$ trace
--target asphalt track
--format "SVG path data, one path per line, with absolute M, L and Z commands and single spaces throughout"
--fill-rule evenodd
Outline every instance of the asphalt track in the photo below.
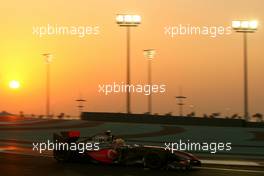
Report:
M 18 154 L 0 153 L 0 171 L 1 175 L 6 176 L 29 175 L 27 176 L 35 175 L 33 176 L 51 175 L 58 176 L 62 175 L 77 176 L 87 175 L 92 176 L 143 176 L 161 176 L 165 175 L 198 176 L 231 176 L 235 175 L 240 176 L 263 176 L 264 172 L 263 168 L 257 167 L 249 167 L 245 166 L 241 167 L 215 166 L 204 166 L 201 168 L 194 169 L 193 171 L 177 171 L 155 170 L 151 170 L 138 167 L 109 166 L 97 165 L 90 164 L 86 163 L 57 163 L 54 159 L 50 157 L 24 155 Z
M 177 171 L 155 170 L 151 170 L 140 167 L 128 167 L 100 165 L 94 165 L 86 163 L 68 163 L 64 164 L 58 163 L 53 159 L 51 151 L 46 151 L 42 154 L 32 150 L 32 142 L 37 141 L 39 139 L 46 139 L 51 136 L 54 130 L 76 129 L 87 130 L 100 127 L 101 123 L 94 123 L 83 121 L 46 120 L 36 119 L 21 119 L 14 117 L 3 118 L 3 116 L 0 121 L 0 176 L 24 175 L 45 176 L 55 175 L 56 176 L 64 175 L 77 176 L 129 176 L 161 176 L 172 175 L 205 176 L 209 175 L 216 176 L 264 176 L 264 161 L 255 157 L 247 158 L 236 158 L 231 155 L 223 158 L 201 156 L 203 165 L 202 168 L 195 169 L 192 171 Z M 147 136 L 164 135 L 179 132 L 180 129 L 176 128 L 172 130 L 167 128 L 164 130 L 145 133 Z M 141 136 L 128 133 L 126 137 L 141 137 Z

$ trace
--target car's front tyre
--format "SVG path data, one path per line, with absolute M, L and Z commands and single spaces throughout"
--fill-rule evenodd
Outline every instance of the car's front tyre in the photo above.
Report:
M 163 167 L 163 163 L 162 159 L 158 154 L 154 153 L 151 153 L 147 154 L 145 157 L 144 155 L 143 162 L 144 167 L 152 169 L 159 169 Z

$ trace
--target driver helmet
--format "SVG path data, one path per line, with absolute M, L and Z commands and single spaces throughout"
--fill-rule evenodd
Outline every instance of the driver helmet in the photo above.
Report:
M 112 134 L 111 130 L 107 130 L 106 132 L 105 130 L 105 135 L 111 136 Z

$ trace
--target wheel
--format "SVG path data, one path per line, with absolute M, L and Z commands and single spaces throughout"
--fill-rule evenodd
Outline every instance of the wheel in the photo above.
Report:
M 57 162 L 66 162 L 70 161 L 71 157 L 71 152 L 69 151 L 65 151 L 53 150 L 53 154 L 54 158 Z
M 192 170 L 193 169 L 193 165 L 191 164 L 190 163 L 187 167 L 187 170 Z
M 149 153 L 151 154 L 146 154 L 148 155 L 144 156 L 143 161 L 144 167 L 146 167 L 152 169 L 159 169 L 163 166 L 163 162 L 161 158 L 158 154 L 154 153 Z

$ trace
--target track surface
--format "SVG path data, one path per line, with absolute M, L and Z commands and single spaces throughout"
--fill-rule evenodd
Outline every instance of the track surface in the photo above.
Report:
M 198 176 L 204 176 L 208 175 L 217 176 L 232 175 L 247 176 L 263 176 L 264 174 L 263 168 L 242 167 L 230 168 L 225 167 L 225 168 L 217 166 L 213 167 L 203 167 L 200 169 L 196 169 L 192 171 L 175 171 L 149 170 L 141 168 L 131 167 L 109 166 L 93 165 L 85 163 L 73 163 L 61 164 L 54 161 L 52 157 L 34 156 L 16 154 L 12 154 L 0 153 L 0 167 L 1 175 L 6 176 L 29 175 L 27 176 L 36 175 L 41 176 L 54 175 L 58 176 L 62 175 L 77 176 L 87 175 L 92 176 L 142 176 L 161 176 L 165 175 Z
M 76 163 L 58 164 L 52 157 L 52 151 L 46 151 L 42 154 L 32 150 L 32 142 L 44 141 L 50 138 L 53 132 L 72 129 L 82 130 L 83 134 L 88 134 L 92 132 L 100 131 L 110 128 L 106 124 L 95 122 L 91 122 L 75 120 L 75 121 L 56 120 L 34 119 L 23 119 L 16 117 L 1 117 L 0 122 L 0 175 L 7 176 L 27 175 L 28 176 L 35 175 L 33 176 L 51 175 L 58 176 L 62 175 L 77 176 L 132 176 L 162 176 L 166 175 L 197 176 L 205 176 L 209 175 L 216 176 L 264 176 L 264 163 L 263 159 L 257 159 L 255 155 L 249 158 L 241 159 L 236 158 L 232 155 L 222 158 L 218 158 L 215 156 L 201 156 L 202 162 L 204 167 L 191 171 L 180 171 L 150 170 L 142 168 L 132 167 L 111 166 L 93 165 L 86 163 Z M 138 134 L 130 133 L 123 135 L 128 138 L 132 137 L 141 139 L 143 133 L 144 133 L 143 137 L 153 137 L 161 135 L 177 134 L 183 131 L 182 129 L 173 127 L 173 131 L 170 127 L 159 128 L 156 126 L 152 126 L 151 128 Z M 121 129 L 118 124 L 112 124 L 113 130 L 119 131 L 125 128 L 132 129 L 126 126 Z M 149 126 L 140 126 L 143 128 L 149 128 Z

